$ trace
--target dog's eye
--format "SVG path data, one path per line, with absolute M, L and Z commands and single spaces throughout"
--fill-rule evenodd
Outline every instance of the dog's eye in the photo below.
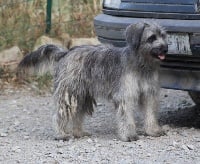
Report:
M 157 39 L 156 35 L 152 35 L 152 36 L 148 38 L 148 42 L 152 43 L 153 42 Z
M 165 39 L 166 38 L 166 34 L 161 34 L 161 37 Z

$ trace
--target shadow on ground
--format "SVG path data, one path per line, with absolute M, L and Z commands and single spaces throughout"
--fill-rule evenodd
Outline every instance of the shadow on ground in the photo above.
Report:
M 161 116 L 159 120 L 162 125 L 168 124 L 168 125 L 176 127 L 189 127 L 200 128 L 200 107 L 194 106 L 190 107 L 188 107 L 179 109 L 175 111 L 168 111 L 164 113 L 161 113 Z

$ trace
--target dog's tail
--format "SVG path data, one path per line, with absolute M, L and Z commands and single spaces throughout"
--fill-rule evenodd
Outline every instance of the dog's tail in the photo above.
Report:
M 52 74 L 53 74 L 53 70 L 54 64 L 55 64 L 63 57 L 67 54 L 67 51 L 54 45 L 48 44 L 50 45 L 44 45 L 38 48 L 37 50 L 30 53 L 25 56 L 19 64 L 18 67 L 18 73 L 38 74 L 43 74 L 47 72 L 49 72 Z

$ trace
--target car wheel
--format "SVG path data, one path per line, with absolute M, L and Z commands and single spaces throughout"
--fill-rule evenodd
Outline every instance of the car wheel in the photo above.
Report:
M 190 96 L 194 102 L 197 106 L 200 106 L 200 91 L 190 91 L 188 92 Z

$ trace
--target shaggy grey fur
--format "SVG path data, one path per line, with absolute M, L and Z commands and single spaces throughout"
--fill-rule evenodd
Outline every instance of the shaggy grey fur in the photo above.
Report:
M 134 115 L 137 110 L 141 110 L 144 111 L 145 121 L 144 125 L 146 134 L 152 136 L 159 136 L 164 133 L 158 124 L 157 117 L 157 111 L 159 107 L 159 63 L 160 59 L 164 59 L 164 56 L 167 51 L 166 34 L 164 30 L 158 25 L 154 23 L 137 23 L 139 24 L 129 25 L 125 32 L 127 42 L 127 46 L 123 48 L 119 48 L 107 45 L 89 46 L 83 46 L 75 47 L 66 52 L 51 45 L 47 45 L 42 47 L 37 51 L 31 53 L 23 59 L 19 66 L 22 68 L 32 67 L 38 71 L 40 67 L 39 63 L 45 62 L 54 63 L 54 96 L 56 112 L 53 118 L 56 129 L 59 135 L 58 139 L 67 139 L 70 135 L 69 125 L 72 125 L 72 135 L 75 137 L 81 137 L 88 134 L 82 130 L 82 124 L 85 114 L 92 114 L 94 104 L 95 106 L 97 97 L 102 97 L 113 102 L 117 113 L 118 133 L 121 140 L 128 141 L 137 140 L 138 136 L 136 130 Z

